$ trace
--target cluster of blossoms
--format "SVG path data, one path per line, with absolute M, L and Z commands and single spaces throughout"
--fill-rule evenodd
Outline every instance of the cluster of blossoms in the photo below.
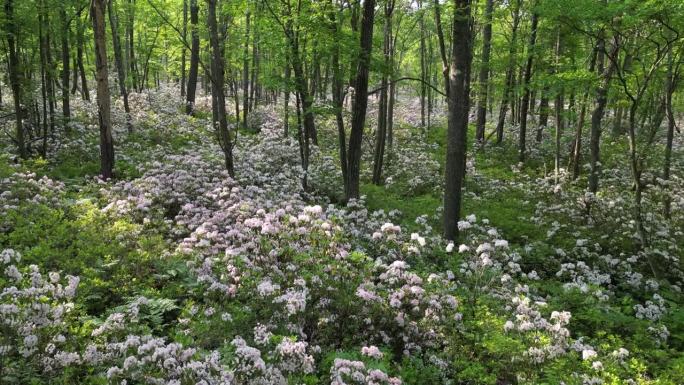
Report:
M 402 381 L 398 378 L 389 376 L 384 372 L 378 369 L 373 369 L 367 368 L 364 362 L 337 358 L 334 361 L 330 371 L 330 385 L 401 385 Z
M 65 335 L 68 335 L 68 319 L 74 307 L 73 301 L 80 278 L 72 276 L 61 277 L 59 273 L 51 272 L 45 276 L 35 264 L 24 268 L 21 264 L 21 254 L 11 249 L 6 249 L 0 252 L 0 283 L 4 283 L 0 295 L 0 356 L 0 360 L 9 357 L 20 362 L 38 363 L 39 367 L 46 371 L 58 370 L 80 360 L 78 354 L 69 351 Z
M 35 173 L 20 172 L 18 171 L 5 178 L 0 178 L 0 219 L 0 231 L 8 231 L 12 225 L 8 214 L 13 211 L 19 210 L 23 207 L 29 207 L 37 205 L 44 205 L 52 207 L 59 207 L 61 194 L 64 192 L 64 184 L 49 178 L 45 176 L 38 178 Z

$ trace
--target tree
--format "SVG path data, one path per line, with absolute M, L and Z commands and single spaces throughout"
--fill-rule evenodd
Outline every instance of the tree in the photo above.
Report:
M 608 91 L 614 70 L 616 59 L 613 57 L 618 53 L 619 45 L 619 39 L 615 38 L 613 42 L 612 58 L 606 67 L 605 62 L 606 58 L 605 38 L 602 31 L 599 36 L 597 45 L 598 49 L 598 53 L 597 60 L 598 70 L 601 74 L 601 79 L 599 84 L 595 91 L 595 107 L 592 113 L 591 121 L 590 142 L 590 172 L 588 180 L 588 188 L 590 192 L 595 193 L 598 191 L 600 162 L 600 146 L 601 124 L 608 97 Z
M 370 60 L 372 48 L 372 43 L 375 9 L 375 0 L 365 0 L 363 6 L 363 15 L 361 23 L 360 48 L 356 80 L 354 84 L 355 95 L 355 100 L 352 111 L 351 131 L 350 133 L 347 165 L 348 175 L 347 182 L 345 186 L 345 195 L 347 200 L 359 198 L 359 192 L 361 153 L 362 140 L 365 122 L 368 99 L 368 87 Z
M 127 126 L 129 132 L 133 132 L 133 126 L 131 120 L 129 103 L 128 98 L 128 92 L 126 86 L 126 82 L 125 69 L 123 63 L 123 58 L 118 30 L 118 20 L 114 6 L 114 0 L 110 0 L 108 6 L 108 13 L 110 24 L 116 67 L 120 92 L 123 100 L 124 110 L 126 114 Z
M 217 7 L 217 0 L 206 0 L 208 6 L 208 10 L 207 14 L 210 37 L 210 45 L 212 50 L 211 65 L 211 69 L 212 97 L 213 107 L 217 114 L 214 124 L 218 124 L 218 133 L 219 143 L 224 153 L 225 166 L 231 178 L 235 176 L 233 161 L 233 144 L 229 130 L 227 121 L 227 117 L 225 95 L 224 64 L 223 53 L 219 39 L 219 30 L 216 17 Z
M 481 65 L 479 74 L 478 91 L 477 119 L 476 126 L 476 139 L 480 144 L 484 143 L 485 137 L 486 111 L 487 101 L 488 81 L 490 69 L 490 59 L 492 32 L 492 28 L 493 0 L 486 0 L 485 19 L 485 23 L 482 34 L 483 43 Z
M 454 12 L 452 26 L 452 34 L 453 38 L 449 72 L 448 129 L 447 134 L 447 149 L 445 169 L 444 218 L 444 237 L 449 240 L 455 240 L 458 236 L 458 222 L 461 215 L 462 195 L 462 189 L 465 176 L 465 167 L 467 144 L 468 116 L 470 107 L 469 90 L 469 81 L 472 58 L 472 31 L 471 4 L 470 0 L 454 0 Z
M 98 117 L 100 132 L 100 152 L 101 174 L 102 178 L 107 179 L 114 178 L 113 170 L 115 159 L 111 125 L 110 96 L 109 89 L 106 44 L 105 18 L 104 14 L 106 5 L 106 0 L 93 0 L 90 9 L 94 33 L 96 68 L 97 94 Z
M 497 138 L 495 143 L 499 144 L 503 142 L 505 120 L 509 104 L 513 99 L 514 76 L 516 63 L 517 41 L 517 33 L 520 20 L 520 9 L 522 0 L 515 0 L 515 4 L 513 5 L 512 18 L 513 18 L 508 56 L 508 67 L 506 73 L 504 88 L 500 106 L 496 131 Z
M 392 16 L 395 5 L 395 0 L 386 0 L 384 7 L 385 18 L 383 51 L 384 57 L 384 71 L 382 77 L 381 85 L 380 104 L 378 114 L 378 127 L 376 133 L 376 138 L 374 160 L 374 165 L 372 181 L 376 185 L 380 184 L 381 180 L 387 135 L 389 106 L 389 97 L 388 93 L 389 81 L 389 74 L 392 64 L 392 38 L 393 34 L 392 23 Z M 424 82 L 422 87 L 425 88 Z
M 197 0 L 190 0 L 190 6 L 191 44 L 190 63 L 186 95 L 186 112 L 189 116 L 193 113 L 197 84 L 199 64 L 200 46 L 198 26 L 199 20 L 199 8 Z
M 530 84 L 532 73 L 532 67 L 537 34 L 538 20 L 539 16 L 535 9 L 533 10 L 531 22 L 531 28 L 528 46 L 527 59 L 524 72 L 524 76 L 522 85 L 523 89 L 523 95 L 520 108 L 520 122 L 519 145 L 519 162 L 525 162 L 527 150 L 526 148 L 527 122 L 528 121 L 527 117 L 530 101 L 530 97 L 531 89 Z
M 18 154 L 22 159 L 28 158 L 28 153 L 24 137 L 22 101 L 22 75 L 20 67 L 18 51 L 16 39 L 18 35 L 17 25 L 14 18 L 14 4 L 13 0 L 5 0 L 5 29 L 7 42 L 8 56 L 8 66 L 9 78 L 14 101 L 16 127 L 14 140 L 16 141 Z

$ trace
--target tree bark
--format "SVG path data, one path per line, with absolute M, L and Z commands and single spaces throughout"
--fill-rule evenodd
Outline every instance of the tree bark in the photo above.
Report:
M 520 125 L 519 148 L 519 162 L 525 162 L 527 150 L 526 149 L 527 119 L 530 97 L 530 84 L 532 73 L 532 66 L 535 54 L 534 53 L 536 41 L 538 21 L 539 17 L 537 11 L 533 11 L 531 23 L 531 31 L 528 46 L 527 60 L 522 84 L 524 89 L 520 107 Z
M 392 23 L 392 15 L 394 8 L 395 0 L 387 0 L 384 6 L 385 12 L 384 39 L 384 43 L 383 52 L 384 56 L 385 70 L 382 76 L 381 86 L 380 103 L 378 114 L 378 127 L 376 133 L 376 138 L 374 158 L 374 164 L 372 182 L 378 186 L 381 182 L 387 134 L 387 128 L 389 107 L 388 80 L 391 63 Z
M 13 0 L 5 0 L 5 21 L 7 34 L 8 54 L 8 70 L 10 83 L 14 100 L 15 118 L 16 123 L 15 138 L 18 154 L 22 159 L 26 159 L 28 154 L 24 137 L 22 101 L 22 92 L 21 88 L 22 78 L 17 48 L 15 39 L 18 35 L 18 31 L 13 12 L 14 8 Z
M 81 19 L 80 11 L 77 17 L 78 22 L 77 27 L 77 64 L 79 72 L 81 79 L 81 95 L 84 100 L 89 101 L 90 97 L 89 90 L 87 82 L 87 75 L 85 69 L 83 58 L 84 52 L 84 31 L 85 27 Z
M 199 20 L 199 8 L 197 0 L 190 0 L 190 10 L 191 40 L 190 68 L 189 66 L 188 80 L 186 92 L 186 114 L 192 115 L 194 110 L 195 98 L 197 88 L 197 84 L 199 64 L 199 54 L 200 46 L 198 26 Z
M 585 121 L 587 102 L 589 92 L 585 91 L 582 97 L 579 120 L 577 124 L 575 137 L 571 154 L 572 170 L 572 179 L 575 180 L 579 177 L 580 171 L 581 150 L 583 130 Z M 594 72 L 596 64 L 598 52 L 598 45 L 596 45 L 592 51 L 590 62 L 589 70 L 590 74 Z
M 225 99 L 224 61 L 219 36 L 216 14 L 217 0 L 206 0 L 208 5 L 208 22 L 210 37 L 210 43 L 212 51 L 212 72 L 211 76 L 212 80 L 212 94 L 214 99 L 218 122 L 214 122 L 214 124 L 218 123 L 218 131 L 219 143 L 223 151 L 225 160 L 225 166 L 231 178 L 235 176 L 233 161 L 233 145 L 228 126 Z
M 461 215 L 462 195 L 462 189 L 465 176 L 465 167 L 467 143 L 468 118 L 470 105 L 469 92 L 469 80 L 472 58 L 472 39 L 471 0 L 454 0 L 454 16 L 452 30 L 453 41 L 451 56 L 451 64 L 449 74 L 450 88 L 448 104 L 449 109 L 447 139 L 447 148 L 445 169 L 444 218 L 444 237 L 449 240 L 456 240 L 459 235 L 458 222 Z
M 70 78 L 70 59 L 69 36 L 70 31 L 66 13 L 65 4 L 60 7 L 61 26 L 62 28 L 61 38 L 62 60 L 62 106 L 62 112 L 64 121 L 63 123 L 66 131 L 69 132 L 68 123 L 71 114 L 70 107 L 70 90 L 69 86 Z
M 522 0 L 516 0 L 515 3 L 513 13 L 513 21 L 511 33 L 511 41 L 509 46 L 508 59 L 508 68 L 506 74 L 506 79 L 497 122 L 496 132 L 497 136 L 496 143 L 500 144 L 503 140 L 505 120 L 509 104 L 512 100 L 512 91 L 514 83 L 514 75 L 516 62 L 517 40 L 517 34 L 520 18 L 520 7 Z
M 340 63 L 340 53 L 339 44 L 333 45 L 332 68 L 333 73 L 332 90 L 332 96 L 335 112 L 335 116 L 338 132 L 338 143 L 340 164 L 343 181 L 344 191 L 348 191 L 346 187 L 348 182 L 346 135 L 343 114 L 343 86 L 342 69 Z M 339 10 L 340 17 L 337 18 L 334 11 L 330 11 L 330 24 L 332 32 L 336 38 L 340 38 L 341 26 L 341 10 Z
M 136 56 L 135 51 L 134 27 L 135 19 L 135 0 L 128 0 L 128 12 L 127 34 L 128 38 L 129 62 L 132 80 L 133 89 L 137 89 L 138 90 L 142 89 L 142 84 L 139 80 L 140 76 L 139 76 Z
M 349 140 L 348 161 L 348 181 L 346 195 L 346 200 L 359 198 L 360 170 L 362 143 L 366 114 L 368 98 L 368 92 L 369 70 L 372 47 L 375 0 L 365 0 L 363 6 L 363 15 L 361 23 L 360 46 L 357 74 L 354 87 L 356 94 L 352 112 L 351 131 Z
M 106 0 L 92 0 L 91 7 L 91 17 L 93 25 L 94 34 L 96 65 L 97 95 L 98 115 L 99 119 L 100 135 L 101 173 L 103 179 L 109 179 L 113 178 L 113 170 L 115 158 L 114 152 L 111 123 L 110 100 L 108 77 L 106 45 L 105 17 L 104 15 L 106 4 Z
M 181 79 L 180 86 L 181 98 L 184 98 L 186 95 L 186 56 L 187 48 L 184 42 L 182 49 L 181 56 Z M 187 40 L 187 33 L 188 11 L 188 0 L 183 0 L 183 15 L 182 38 L 185 43 Z
M 245 18 L 245 36 L 243 58 L 243 75 L 242 80 L 243 102 L 243 122 L 242 124 L 243 128 L 247 128 L 247 118 L 249 111 L 249 49 L 250 27 L 250 23 L 251 15 L 248 9 Z
M 670 219 L 671 217 L 671 209 L 670 188 L 667 184 L 670 179 L 671 165 L 674 134 L 676 123 L 672 103 L 672 97 L 677 85 L 678 79 L 677 75 L 675 75 L 672 53 L 670 52 L 668 56 L 668 69 L 666 85 L 666 97 L 665 101 L 666 105 L 666 112 L 668 121 L 666 139 L 666 146 L 664 156 L 664 160 L 662 178 L 665 182 L 665 197 L 663 207 L 663 214 L 665 218 Z
M 483 31 L 483 37 L 482 60 L 479 76 L 479 82 L 478 87 L 479 93 L 477 110 L 476 139 L 478 143 L 483 144 L 485 139 L 486 109 L 487 102 L 488 80 L 490 70 L 489 65 L 491 48 L 492 28 L 493 0 L 486 0 L 485 17 L 485 23 Z
M 561 141 L 561 137 L 564 130 L 564 121 L 563 117 L 564 113 L 564 99 L 563 90 L 562 88 L 557 91 L 557 93 L 554 104 L 555 109 L 556 121 L 555 144 L 555 173 L 556 182 L 557 184 L 560 172 Z M 560 61 L 562 48 L 561 33 L 559 28 L 557 35 L 555 50 L 556 60 L 555 66 L 556 64 L 555 74 L 559 72 Z
M 596 106 L 592 113 L 590 136 L 590 172 L 588 180 L 588 187 L 590 192 L 594 193 L 598 192 L 600 167 L 600 146 L 601 124 L 602 119 L 607 102 L 608 90 L 615 66 L 613 59 L 607 66 L 605 66 L 605 40 L 602 35 L 597 43 L 598 49 L 598 55 L 597 59 L 599 71 L 602 72 L 600 85 L 596 88 Z M 613 49 L 614 55 L 617 51 L 617 41 Z
M 120 38 L 118 34 L 118 24 L 116 12 L 114 5 L 114 0 L 110 0 L 108 6 L 108 13 L 112 38 L 116 67 L 120 92 L 122 97 L 125 111 L 127 128 L 129 133 L 133 133 L 133 126 L 131 120 L 130 110 L 126 82 L 125 69 L 123 63 L 123 58 L 120 41 Z

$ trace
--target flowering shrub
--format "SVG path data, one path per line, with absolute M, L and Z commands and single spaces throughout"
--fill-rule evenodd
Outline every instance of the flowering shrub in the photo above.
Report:
M 45 162 L 11 167 L 6 156 L 0 156 L 0 302 L 0 383 L 207 384 L 352 384 L 379 385 L 453 383 L 677 384 L 680 377 L 675 351 L 681 350 L 681 269 L 682 179 L 676 175 L 662 182 L 653 174 L 643 201 L 646 242 L 638 243 L 626 171 L 605 166 L 600 194 L 588 194 L 566 175 L 538 177 L 516 164 L 491 174 L 485 159 L 472 152 L 468 157 L 466 203 L 494 210 L 489 221 L 481 211 L 458 222 L 460 239 L 446 243 L 439 232 L 440 210 L 410 219 L 397 210 L 371 210 L 365 197 L 340 205 L 341 177 L 332 120 L 319 119 L 319 147 L 312 147 L 305 191 L 298 142 L 285 137 L 277 109 L 260 106 L 249 118 L 258 133 L 238 133 L 235 150 L 236 178 L 228 177 L 209 119 L 210 99 L 201 95 L 195 103 L 196 118 L 180 113 L 184 103 L 172 86 L 129 95 L 135 134 L 128 134 L 121 102 L 115 100 L 113 115 L 119 177 L 114 181 L 102 181 L 86 168 L 56 169 L 66 161 L 93 163 L 98 155 L 94 104 L 74 100 L 73 136 L 57 134 Z M 387 153 L 383 192 L 397 197 L 441 196 L 440 143 L 422 129 L 415 98 L 397 104 L 393 149 Z M 503 195 L 521 200 L 509 218 L 495 211 Z M 371 176 L 372 140 L 364 144 L 362 178 Z M 665 196 L 671 200 L 672 218 L 665 219 L 659 205 Z M 486 148 L 488 157 L 506 156 L 506 148 Z M 529 155 L 535 161 L 551 151 L 545 147 Z M 511 234 L 518 226 L 536 233 Z M 52 177 L 38 177 L 32 166 Z M 432 117 L 442 122 L 442 111 Z M 369 115 L 376 116 L 374 101 Z

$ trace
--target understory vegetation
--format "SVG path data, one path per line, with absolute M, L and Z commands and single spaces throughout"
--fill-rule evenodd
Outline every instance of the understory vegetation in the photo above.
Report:
M 547 175 L 541 151 L 525 169 L 502 167 L 516 151 L 506 144 L 469 152 L 465 210 L 469 213 L 459 224 L 463 237 L 457 244 L 444 241 L 440 234 L 439 165 L 443 156 L 444 128 L 437 123 L 427 134 L 401 121 L 383 187 L 364 182 L 362 199 L 343 206 L 333 202 L 340 185 L 333 146 L 314 149 L 311 176 L 312 192 L 303 191 L 299 178 L 302 172 L 296 140 L 283 137 L 278 111 L 260 107 L 260 132 L 241 131 L 236 149 L 236 180 L 229 178 L 221 165 L 220 149 L 211 144 L 210 120 L 182 115 L 175 90 L 162 88 L 136 104 L 136 134 L 126 135 L 124 114 L 117 115 L 117 180 L 109 183 L 97 178 L 97 134 L 89 127 L 96 113 L 90 103 L 79 103 L 71 134 L 55 137 L 49 158 L 16 164 L 3 155 L 0 171 L 2 190 L 2 337 L 2 380 L 8 383 L 341 383 L 406 384 L 519 382 L 524 383 L 679 383 L 684 372 L 684 312 L 681 307 L 682 180 L 674 178 L 668 191 L 654 185 L 643 199 L 650 247 L 637 250 L 627 171 L 619 167 L 624 145 L 618 137 L 607 146 L 602 194 L 588 196 L 581 179 L 575 182 Z M 663 194 L 673 195 L 673 217 L 665 221 L 660 208 Z M 321 123 L 319 136 L 334 136 L 334 128 Z M 675 170 L 682 170 L 682 157 L 676 157 Z

